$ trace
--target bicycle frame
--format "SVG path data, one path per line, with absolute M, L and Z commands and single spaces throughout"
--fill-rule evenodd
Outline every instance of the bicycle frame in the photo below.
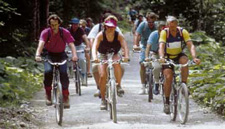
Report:
M 49 60 L 44 60 L 46 61 L 52 65 L 53 67 L 53 78 L 52 82 L 53 86 L 53 104 L 55 105 L 56 111 L 55 109 L 56 113 L 56 123 L 57 121 L 58 125 L 61 125 L 62 124 L 63 110 L 64 106 L 63 103 L 62 86 L 60 82 L 59 67 L 60 65 L 64 65 L 67 61 L 68 60 L 65 60 L 61 62 L 54 62 L 54 63 Z

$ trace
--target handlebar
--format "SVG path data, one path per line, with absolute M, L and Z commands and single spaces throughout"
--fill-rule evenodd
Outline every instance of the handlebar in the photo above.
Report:
M 192 60 L 190 60 L 185 64 L 177 64 L 173 62 L 175 61 L 168 59 L 167 58 L 166 63 L 160 63 L 163 65 L 172 65 L 176 67 L 183 67 L 195 65 L 197 64 Z
M 68 61 L 66 60 L 65 60 L 61 62 L 52 62 L 51 60 L 47 59 L 43 59 L 41 60 L 49 63 L 52 65 L 57 66 L 63 65 Z

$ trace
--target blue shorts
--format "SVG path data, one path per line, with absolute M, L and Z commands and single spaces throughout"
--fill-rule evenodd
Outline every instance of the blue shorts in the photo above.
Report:
M 145 61 L 145 52 L 146 48 L 142 47 L 141 50 L 139 58 L 139 63 L 143 63 L 141 62 Z

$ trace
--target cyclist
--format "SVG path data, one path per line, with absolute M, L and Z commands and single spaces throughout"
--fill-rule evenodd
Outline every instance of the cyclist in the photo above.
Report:
M 40 61 L 42 60 L 41 55 L 43 48 L 45 47 L 47 51 L 47 55 L 46 58 L 47 58 L 54 62 L 60 62 L 65 59 L 67 58 L 66 54 L 64 51 L 67 43 L 70 47 L 72 51 L 72 60 L 75 61 L 77 60 L 77 56 L 75 47 L 73 43 L 74 39 L 68 30 L 59 27 L 62 22 L 61 18 L 55 14 L 48 16 L 48 23 L 50 27 L 47 28 L 42 31 L 40 37 L 39 42 L 36 53 L 35 59 L 36 61 Z M 44 84 L 46 95 L 46 105 L 48 105 L 48 106 L 52 105 L 51 92 L 52 88 L 53 70 L 53 66 L 47 62 L 44 62 L 44 70 L 45 68 L 44 77 Z M 69 81 L 67 73 L 67 64 L 65 64 L 59 67 L 60 73 L 60 82 L 62 83 L 63 93 L 64 105 L 65 109 L 70 107 L 69 100 L 69 90 L 68 92 Z M 61 31 L 63 37 L 62 38 L 59 30 L 61 29 L 62 33 Z
M 135 9 L 130 8 L 128 13 L 129 17 L 129 21 L 130 21 L 132 25 L 136 19 L 136 17 L 138 13 Z
M 95 25 L 91 30 L 88 36 L 89 41 L 90 40 L 91 47 L 92 49 L 92 45 L 94 41 L 94 40 L 99 32 L 103 30 L 104 30 L 104 24 L 103 26 L 105 18 L 107 18 L 110 14 L 111 13 L 106 13 L 102 16 L 101 21 L 100 23 Z M 96 65 L 93 65 L 92 68 L 93 77 L 94 77 L 96 83 L 97 89 L 97 90 L 94 94 L 95 97 L 100 96 L 99 80 L 99 76 L 98 67 L 100 66 Z M 122 33 L 119 28 L 120 27 L 116 27 L 116 31 L 120 33 L 121 35 Z M 124 68 L 122 65 L 122 73 L 124 73 Z
M 87 75 L 88 77 L 92 77 L 90 70 L 90 55 L 89 51 L 85 51 L 85 55 L 87 63 Z M 83 19 L 81 19 L 80 22 L 80 26 L 84 31 L 86 34 L 87 35 L 88 35 L 91 29 L 85 25 L 87 25 L 87 22 Z
M 87 22 L 83 19 L 81 19 L 79 25 L 80 23 L 80 27 L 85 31 L 86 35 L 88 35 L 91 29 L 87 26 Z
M 150 35 L 147 42 L 147 45 L 145 53 L 145 61 L 150 61 L 148 60 L 152 59 L 154 60 L 159 58 L 158 56 L 159 42 L 158 44 L 160 32 L 165 28 L 165 23 L 164 21 L 160 21 L 159 23 L 158 21 L 158 26 L 157 28 L 158 30 L 153 31 Z M 161 66 L 158 61 L 155 61 L 151 64 L 153 65 L 153 69 L 154 83 L 155 81 L 154 86 L 153 94 L 154 93 L 156 95 L 160 94 L 159 93 L 159 78 L 161 70 Z M 150 51 L 150 56 L 149 54 Z M 151 56 L 150 58 L 148 57 Z
M 69 30 L 72 36 L 74 37 L 75 41 L 74 43 L 76 47 L 77 51 L 80 50 L 85 50 L 89 51 L 90 50 L 89 43 L 90 45 L 88 38 L 87 40 L 87 35 L 85 33 L 82 28 L 79 27 L 79 22 L 81 21 L 77 18 L 72 18 L 70 22 L 71 26 L 71 28 L 69 28 Z M 86 64 L 85 59 L 85 54 L 83 53 L 77 53 L 78 55 L 79 61 L 78 59 L 78 64 L 81 68 L 81 81 L 82 85 L 86 86 L 87 85 L 86 82 L 85 77 L 87 73 L 87 68 L 85 64 Z M 85 46 L 84 44 L 85 42 Z
M 141 91 L 139 93 L 140 95 L 145 94 L 146 87 L 145 82 L 145 68 L 143 64 L 142 63 L 145 59 L 145 51 L 147 43 L 148 38 L 151 33 L 156 30 L 156 26 L 154 22 L 155 22 L 158 16 L 155 13 L 151 12 L 152 13 L 147 13 L 146 16 L 146 21 L 142 22 L 138 27 L 136 31 L 135 40 L 136 38 L 135 43 L 135 44 L 137 47 L 141 38 L 141 50 L 139 62 L 140 64 L 140 74 L 142 86 Z
M 192 42 L 190 37 L 188 31 L 182 28 L 178 27 L 178 20 L 173 16 L 168 16 L 167 19 L 167 23 L 168 27 L 161 31 L 160 36 L 159 42 L 160 44 L 159 48 L 160 62 L 165 62 L 165 58 L 171 59 L 175 61 L 177 63 L 184 64 L 188 62 L 188 58 L 182 51 L 182 45 L 187 45 L 188 48 L 190 52 L 194 62 L 198 65 L 200 64 L 200 59 L 197 58 L 195 47 Z M 172 72 L 173 67 L 169 66 L 163 66 L 163 72 L 165 79 L 164 84 L 164 88 L 166 100 L 166 103 L 164 109 L 164 113 L 169 114 L 170 112 L 169 104 L 169 99 L 171 88 L 172 81 L 173 77 L 173 70 Z M 184 67 L 181 69 L 182 81 L 183 83 L 187 83 L 188 71 L 188 67 Z
M 125 41 L 123 36 L 116 31 L 115 30 L 117 25 L 117 21 L 118 21 L 116 17 L 112 15 L 111 15 L 106 18 L 104 23 L 105 27 L 105 30 L 99 33 L 95 39 L 92 50 L 92 55 L 93 59 L 95 62 L 99 62 L 99 58 L 101 60 L 107 60 L 107 55 L 105 54 L 112 50 L 114 51 L 113 61 L 114 60 L 119 60 L 122 58 L 121 57 L 118 52 L 121 48 L 121 46 L 124 50 L 125 54 L 124 61 L 127 62 L 129 58 L 129 54 L 128 47 Z M 105 110 L 106 108 L 106 103 L 105 96 L 106 88 L 107 74 L 106 70 L 107 66 L 107 64 L 101 64 L 99 68 L 100 79 L 99 82 L 101 93 L 102 102 L 100 108 L 101 110 Z M 115 76 L 117 84 L 117 90 L 118 94 L 123 94 L 124 92 L 125 91 L 121 88 L 121 84 L 122 72 L 120 64 L 114 64 Z M 98 53 L 98 57 L 97 55 Z
M 88 26 L 91 30 L 93 28 L 94 24 L 92 18 L 88 17 L 86 20 L 87 24 L 87 28 Z
M 139 13 L 138 18 L 134 23 L 133 30 L 132 29 L 133 33 L 134 37 L 133 35 L 134 39 L 133 40 L 133 45 L 135 45 L 135 34 L 136 36 L 135 32 L 136 34 L 136 29 L 137 29 L 141 22 L 143 22 L 144 19 L 143 14 Z M 135 46 L 133 47 L 138 47 L 136 46 Z

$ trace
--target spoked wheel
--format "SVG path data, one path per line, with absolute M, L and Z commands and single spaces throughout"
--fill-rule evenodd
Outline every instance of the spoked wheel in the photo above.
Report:
M 177 93 L 176 89 L 172 86 L 170 97 L 170 116 L 172 121 L 175 121 L 176 120 L 177 112 Z M 173 83 L 172 85 L 174 85 Z
M 75 68 L 74 72 L 75 76 L 74 80 L 75 82 L 76 93 L 80 95 L 78 96 L 81 96 L 81 90 L 80 79 L 80 75 L 78 71 L 77 64 L 73 67 L 75 67 L 74 70 Z
M 153 78 L 152 69 L 150 69 L 149 72 L 148 79 L 149 77 L 148 82 L 148 89 L 149 87 L 148 92 L 148 100 L 150 103 L 153 98 Z
M 56 117 L 56 122 L 59 123 L 57 124 L 61 126 L 62 124 L 63 110 L 64 107 L 63 102 L 62 87 L 60 83 L 57 84 L 57 89 L 54 88 L 53 94 L 54 94 L 55 111 Z
M 117 104 L 116 99 L 116 88 L 115 81 L 111 81 L 110 84 L 111 82 L 111 95 L 110 93 L 111 97 L 112 101 L 111 100 L 110 109 L 110 118 L 114 120 L 112 121 L 115 123 L 117 123 L 117 113 L 116 102 Z
M 188 93 L 188 89 L 185 83 L 182 83 L 180 88 L 178 92 L 179 92 L 178 95 L 178 103 L 177 101 L 178 105 L 178 115 L 180 120 L 182 124 L 185 124 L 187 122 L 189 111 L 189 100 Z

